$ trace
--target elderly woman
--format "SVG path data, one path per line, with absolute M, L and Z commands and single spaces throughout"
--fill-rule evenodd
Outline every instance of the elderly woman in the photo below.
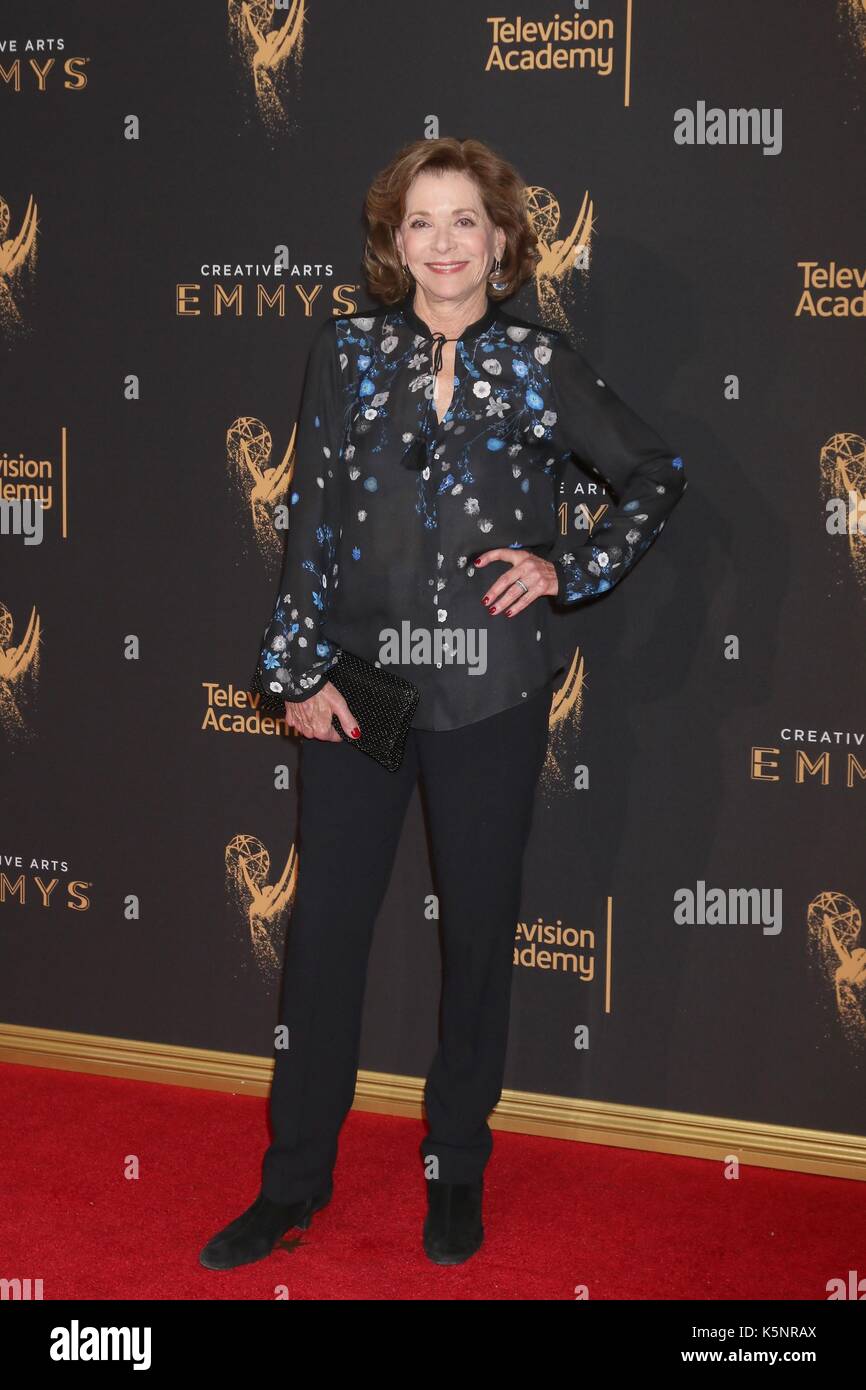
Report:
M 546 751 L 551 698 L 559 671 L 549 636 L 549 603 L 570 607 L 613 588 L 653 543 L 685 488 L 683 462 L 558 332 L 515 316 L 502 305 L 532 274 L 539 257 L 518 172 L 479 140 L 438 139 L 409 143 L 375 179 L 366 198 L 365 274 L 377 307 L 328 318 L 312 337 L 298 424 L 287 555 L 273 615 L 264 632 L 253 685 L 300 735 L 299 882 L 287 941 L 282 1015 L 291 1044 L 277 1050 L 271 1098 L 272 1142 L 263 1159 L 261 1191 L 252 1206 L 211 1240 L 199 1258 L 211 1270 L 262 1260 L 287 1230 L 305 1227 L 330 1198 L 339 1132 L 354 1095 L 368 954 L 412 789 L 420 773 L 425 796 L 443 941 L 441 1036 L 424 1087 L 429 1131 L 420 1144 L 428 1192 L 422 1243 L 430 1259 L 447 1265 L 467 1260 L 481 1245 L 483 1173 L 493 1145 L 487 1118 L 501 1095 L 508 1028 L 514 935 L 535 789 Z M 344 651 L 403 676 L 420 692 L 401 764 L 392 771 L 362 753 L 360 717 L 329 678 Z M 557 513 L 560 487 L 575 459 L 617 494 L 591 535 L 560 537 Z

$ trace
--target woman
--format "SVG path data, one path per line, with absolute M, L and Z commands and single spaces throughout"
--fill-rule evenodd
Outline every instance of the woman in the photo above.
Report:
M 428 1198 L 422 1243 L 437 1263 L 464 1262 L 481 1245 L 483 1173 L 493 1145 L 487 1117 L 501 1095 L 507 1036 L 514 934 L 535 788 L 545 755 L 551 698 L 558 672 L 548 633 L 548 600 L 569 606 L 614 587 L 652 543 L 685 488 L 682 459 L 612 391 L 562 335 L 512 315 L 501 304 L 532 275 L 538 256 L 519 174 L 481 141 L 442 139 L 409 143 L 374 181 L 367 195 L 365 273 L 378 308 L 328 319 L 313 336 L 299 417 L 288 551 L 273 617 L 264 632 L 254 685 L 300 735 L 299 881 L 287 943 L 283 1011 L 290 1047 L 277 1050 L 271 1099 L 272 1143 L 264 1156 L 261 1191 L 252 1206 L 208 1243 L 200 1258 L 207 1268 L 224 1269 L 264 1258 L 287 1229 L 304 1228 L 329 1199 L 339 1131 L 355 1089 L 366 967 L 374 923 L 387 886 L 407 804 L 419 772 L 425 793 L 444 946 L 440 1043 L 425 1084 L 429 1132 L 421 1144 Z M 342 648 L 406 676 L 422 691 L 401 767 L 389 772 L 335 731 L 334 715 L 350 740 L 359 736 L 358 718 L 327 677 Z M 558 487 L 573 453 L 619 495 L 589 538 L 558 537 Z

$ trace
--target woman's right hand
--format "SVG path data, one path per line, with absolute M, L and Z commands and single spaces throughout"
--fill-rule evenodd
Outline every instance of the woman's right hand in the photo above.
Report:
M 336 715 L 344 731 L 353 739 L 360 737 L 360 730 L 343 696 L 331 682 L 326 682 L 315 695 L 301 702 L 285 701 L 286 718 L 289 727 L 295 729 L 302 737 L 341 742 L 340 736 L 332 724 L 332 716 Z

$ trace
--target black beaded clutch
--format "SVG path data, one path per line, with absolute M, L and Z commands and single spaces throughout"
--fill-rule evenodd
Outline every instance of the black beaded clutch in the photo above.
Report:
M 326 672 L 326 677 L 342 694 L 361 729 L 361 738 L 353 739 L 345 733 L 336 716 L 331 719 L 334 727 L 343 740 L 351 743 L 390 771 L 396 771 L 401 764 L 410 725 L 420 698 L 420 690 L 409 681 L 393 672 L 382 669 L 358 656 L 341 649 L 338 661 Z

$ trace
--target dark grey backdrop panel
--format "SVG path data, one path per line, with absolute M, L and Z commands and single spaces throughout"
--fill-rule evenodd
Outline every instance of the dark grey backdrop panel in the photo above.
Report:
M 2 319 L 2 453 L 60 461 L 61 429 L 68 437 L 68 537 L 54 507 L 39 547 L 5 535 L 2 599 L 19 643 L 33 610 L 41 621 L 40 663 L 5 686 L 1 1016 L 9 1022 L 267 1055 L 280 973 L 252 948 L 248 893 L 233 893 L 231 871 L 243 863 L 262 892 L 279 881 L 294 844 L 296 746 L 286 738 L 205 728 L 207 682 L 244 689 L 272 601 L 280 557 L 257 543 L 247 495 L 233 487 L 226 437 L 239 419 L 263 422 L 279 463 L 290 439 L 310 335 L 334 302 L 368 304 L 360 285 L 361 203 L 369 179 L 403 141 L 432 133 L 486 138 L 560 203 L 563 236 L 589 192 L 595 213 L 590 272 L 571 275 L 564 300 L 576 341 L 604 374 L 683 454 L 691 485 L 660 543 L 613 595 L 556 619 L 562 654 L 584 660 L 581 706 L 551 737 L 555 766 L 539 788 L 521 917 L 596 934 L 589 980 L 569 970 L 517 964 L 507 1084 L 517 1089 L 862 1133 L 863 989 L 853 954 L 863 904 L 863 783 L 846 786 L 846 745 L 832 748 L 828 784 L 797 782 L 787 727 L 863 736 L 862 582 L 845 538 L 826 534 L 819 470 L 822 447 L 843 432 L 863 451 L 863 316 L 797 317 L 803 260 L 856 267 L 863 248 L 862 153 L 865 51 L 854 5 L 635 3 L 629 105 L 624 104 L 625 3 L 594 3 L 589 18 L 615 18 L 614 72 L 485 72 L 492 32 L 482 5 L 359 5 L 352 0 L 307 4 L 303 54 L 275 75 L 276 123 L 219 3 L 120 8 L 107 3 L 6 7 L 3 53 L 1 194 L 15 235 L 30 196 L 38 207 L 37 254 L 7 286 L 22 325 Z M 415 793 L 370 963 L 362 1066 L 422 1076 L 435 1046 L 439 951 L 421 800 Z M 783 149 L 675 143 L 675 111 L 703 104 L 783 112 Z M 697 885 L 783 890 L 784 926 L 678 924 L 673 894 Z M 214 315 L 203 264 L 267 263 L 281 243 L 311 272 L 286 277 L 285 316 L 255 311 L 256 273 L 220 277 L 246 294 L 243 314 Z M 841 921 L 853 978 L 837 1008 L 832 971 L 809 950 L 809 926 L 824 909 Z M 26 41 L 65 41 L 40 93 Z M 751 749 L 780 748 L 778 782 L 751 777 Z M 178 314 L 178 286 L 201 285 L 200 316 Z M 528 0 L 506 16 L 548 20 L 557 7 Z M 534 319 L 544 312 L 531 286 L 514 307 Z M 279 954 L 290 901 L 268 923 Z M 87 75 L 83 90 L 65 84 L 63 59 Z M 589 768 L 589 788 L 573 788 L 575 767 Z M 307 317 L 296 287 L 320 297 Z M 140 399 L 124 397 L 129 374 L 140 380 Z M 578 1026 L 589 1026 L 589 1048 L 574 1047 Z M 45 905 L 37 881 L 58 883 Z

